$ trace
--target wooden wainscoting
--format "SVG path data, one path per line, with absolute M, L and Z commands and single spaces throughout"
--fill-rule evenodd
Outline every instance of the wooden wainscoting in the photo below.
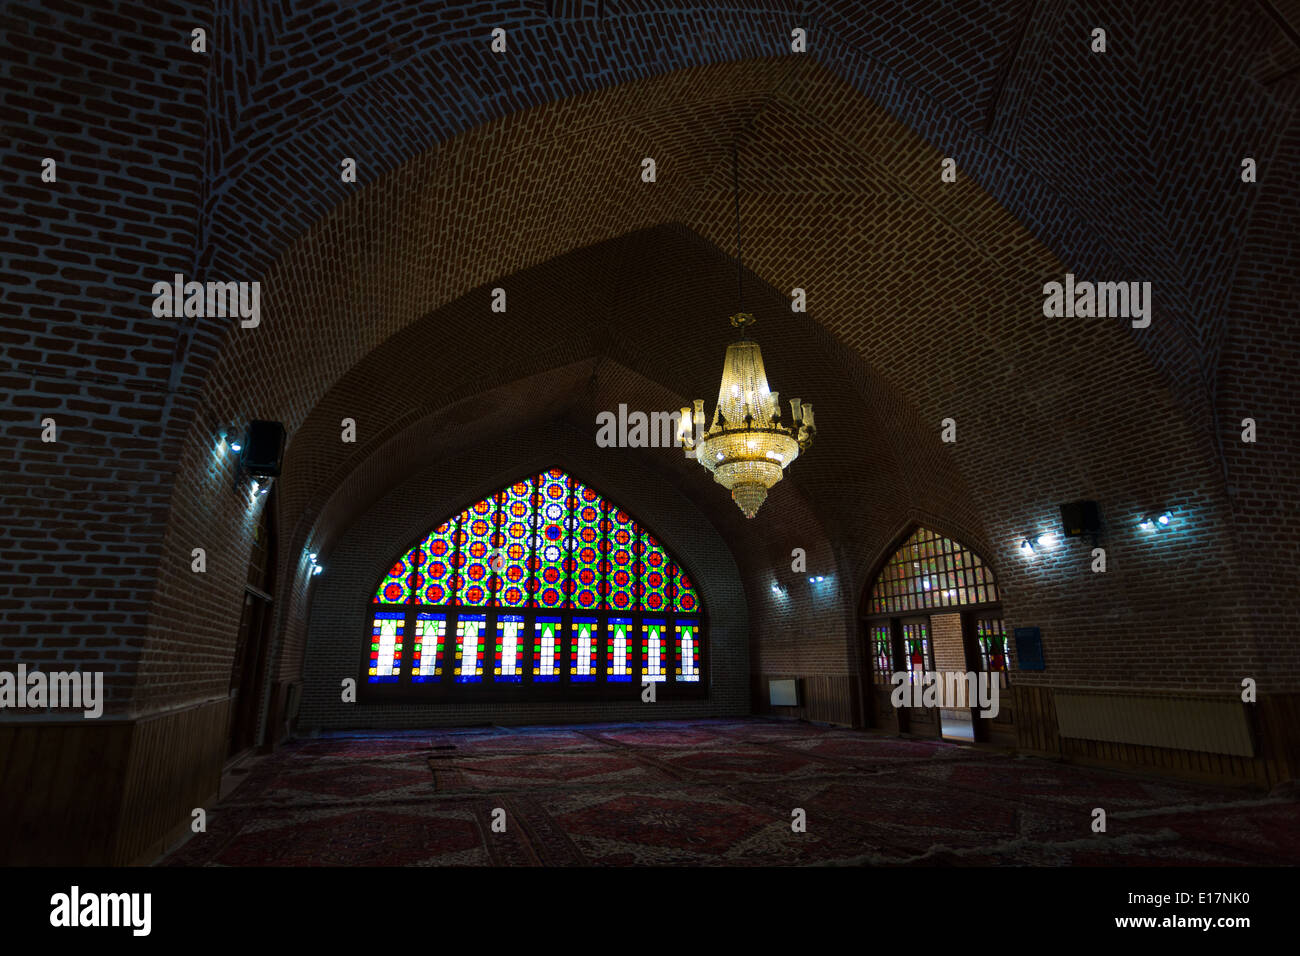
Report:
M 849 675 L 837 676 L 803 676 L 788 674 L 765 674 L 753 676 L 752 691 L 753 709 L 756 714 L 799 718 L 815 722 L 850 727 L 860 725 L 860 698 L 857 678 Z M 799 705 L 794 707 L 772 707 L 769 701 L 768 682 L 772 680 L 792 680 L 796 680 L 799 690 Z
M 87 720 L 52 723 L 13 723 L 0 726 L 0 820 L 0 861 L 7 865 L 118 865 L 150 862 L 170 839 L 186 831 L 193 808 L 212 806 L 209 801 L 218 792 L 227 734 L 228 701 L 221 699 L 135 720 Z
M 1016 708 L 1017 748 L 1023 752 L 1063 758 L 1085 764 L 1135 769 L 1211 782 L 1267 788 L 1297 777 L 1300 766 L 1300 693 L 1261 696 L 1255 705 L 1240 704 L 1253 738 L 1253 754 L 1216 752 L 1212 749 L 1174 748 L 1133 740 L 1105 740 L 1063 735 L 1057 713 L 1056 695 L 1075 697 L 1085 694 L 1116 697 L 1117 710 L 1135 711 L 1145 699 L 1161 701 L 1161 706 L 1152 710 L 1152 720 L 1176 719 L 1181 710 L 1165 701 L 1199 703 L 1196 695 L 1162 693 L 1106 695 L 1086 690 L 1013 685 Z M 1241 746 L 1215 745 L 1216 734 L 1204 729 L 1198 736 L 1196 747 L 1243 750 Z M 1199 695 L 1199 702 L 1226 708 L 1233 700 L 1224 695 Z M 1090 723 L 1079 720 L 1077 700 L 1071 700 L 1073 729 L 1081 734 Z M 1103 722 L 1092 721 L 1099 727 L 1095 736 L 1121 737 Z M 1160 728 L 1152 725 L 1141 728 L 1145 741 Z M 1169 739 L 1175 740 L 1186 731 L 1170 728 Z M 1203 708 L 1191 707 L 1187 713 L 1197 714 Z

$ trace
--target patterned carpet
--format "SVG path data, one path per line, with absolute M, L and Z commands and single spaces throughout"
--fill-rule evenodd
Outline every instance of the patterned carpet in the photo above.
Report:
M 169 866 L 544 865 L 1259 865 L 1300 863 L 1300 804 L 1291 799 L 1004 755 L 958 745 L 754 718 L 540 727 L 361 733 L 297 741 L 255 764 L 242 784 L 208 814 L 208 827 L 160 861 Z M 1106 809 L 1107 833 L 1090 830 L 1094 807 Z M 806 812 L 806 832 L 792 832 L 794 808 Z M 505 832 L 494 832 L 493 820 L 503 809 Z

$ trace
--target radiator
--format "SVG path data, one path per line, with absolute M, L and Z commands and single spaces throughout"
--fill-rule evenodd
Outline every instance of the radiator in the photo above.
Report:
M 1244 704 L 1236 699 L 1221 699 L 1129 696 L 1056 691 L 1054 699 L 1060 737 L 1152 746 L 1250 757 L 1254 756 L 1253 740 Z

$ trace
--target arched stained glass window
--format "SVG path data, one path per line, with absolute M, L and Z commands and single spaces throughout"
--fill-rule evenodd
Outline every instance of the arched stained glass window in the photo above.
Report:
M 1000 601 L 994 575 L 977 555 L 960 544 L 924 528 L 918 528 L 890 558 L 873 586 L 868 614 L 891 614 L 992 603 Z
M 573 688 L 583 694 L 626 695 L 645 681 L 702 692 L 706 629 L 700 600 L 691 576 L 644 525 L 588 485 L 558 468 L 516 481 L 439 524 L 390 565 L 372 595 L 363 668 L 364 683 L 390 692 L 401 687 L 416 695 L 496 686 L 513 697 L 534 688 Z

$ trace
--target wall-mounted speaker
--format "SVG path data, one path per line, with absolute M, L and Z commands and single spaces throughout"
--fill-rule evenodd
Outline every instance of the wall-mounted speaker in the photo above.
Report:
M 249 423 L 240 455 L 241 466 L 247 474 L 262 477 L 275 477 L 280 475 L 282 461 L 286 440 L 286 431 L 282 423 L 262 420 L 254 420 Z
M 1095 536 L 1101 533 L 1101 522 L 1098 502 L 1089 500 L 1060 504 L 1064 537 L 1070 538 L 1088 535 Z

